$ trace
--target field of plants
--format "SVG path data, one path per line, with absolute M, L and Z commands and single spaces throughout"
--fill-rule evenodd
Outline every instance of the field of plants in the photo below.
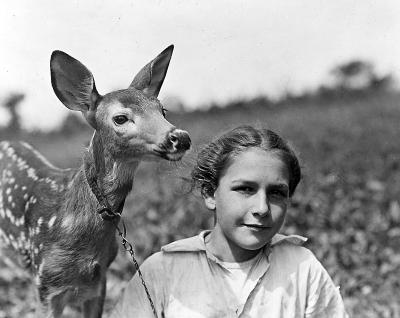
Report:
M 289 139 L 301 158 L 304 176 L 294 197 L 283 232 L 289 234 L 296 233 L 310 238 L 307 245 L 317 256 L 340 287 L 350 316 L 363 318 L 376 317 L 383 318 L 400 317 L 400 109 L 400 95 L 373 95 L 363 98 L 325 102 L 316 100 L 294 104 L 287 103 L 273 107 L 263 107 L 259 105 L 247 105 L 219 111 L 167 115 L 170 121 L 190 132 L 194 146 L 192 151 L 181 163 L 143 163 L 138 170 L 133 193 L 127 200 L 123 214 L 128 228 L 128 238 L 134 243 L 137 257 L 140 262 L 163 245 L 174 240 L 194 235 L 212 225 L 212 217 L 204 207 L 198 194 L 189 192 L 190 184 L 187 180 L 197 152 L 201 145 L 222 132 L 241 124 L 255 124 L 269 127 Z M 0 262 L 0 318 L 13 317 L 33 317 L 34 295 L 29 279 L 20 272 Z M 34 145 L 54 163 L 62 167 L 77 166 L 80 162 L 79 156 L 91 135 L 89 131 L 64 137 L 56 134 L 22 136 Z M 108 312 L 135 271 L 127 254 L 122 249 L 110 269 L 106 310 Z

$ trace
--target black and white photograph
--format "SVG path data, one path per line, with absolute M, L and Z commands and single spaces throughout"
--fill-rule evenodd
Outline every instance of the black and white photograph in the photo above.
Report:
M 0 318 L 400 318 L 400 5 L 399 1 L 235 0 L 118 0 L 82 1 L 18 0 L 1 2 L 0 8 Z

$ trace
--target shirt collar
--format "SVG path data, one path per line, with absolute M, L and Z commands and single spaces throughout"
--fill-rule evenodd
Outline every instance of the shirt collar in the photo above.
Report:
M 211 232 L 211 230 L 204 230 L 199 235 L 192 237 L 176 241 L 166 245 L 160 249 L 164 252 L 191 252 L 206 251 L 205 242 L 204 240 L 205 236 Z M 296 245 L 300 245 L 304 244 L 308 239 L 304 237 L 299 235 L 290 235 L 276 234 L 271 241 L 270 246 L 273 247 L 282 243 L 287 242 Z

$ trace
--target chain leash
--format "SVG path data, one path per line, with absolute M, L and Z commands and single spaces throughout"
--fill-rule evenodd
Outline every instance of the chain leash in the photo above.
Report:
M 118 234 L 121 238 L 121 243 L 125 250 L 130 254 L 135 267 L 145 291 L 148 299 L 150 303 L 154 316 L 154 317 L 158 318 L 157 312 L 156 311 L 155 306 L 151 297 L 144 279 L 138 263 L 135 257 L 135 253 L 133 247 L 133 246 L 126 238 L 126 228 L 125 224 L 122 219 L 123 230 L 122 232 L 116 223 L 115 226 L 118 232 Z
M 96 198 L 100 206 L 97 212 L 102 218 L 105 221 L 109 221 L 113 223 L 118 233 L 121 238 L 121 243 L 126 251 L 130 254 L 136 270 L 140 278 L 142 284 L 144 288 L 155 318 L 158 318 L 158 316 L 152 299 L 144 279 L 138 263 L 135 257 L 135 253 L 132 245 L 126 238 L 126 228 L 125 224 L 122 219 L 123 232 L 118 226 L 118 223 L 121 218 L 121 214 L 124 206 L 125 200 L 122 201 L 120 205 L 117 209 L 117 211 L 113 211 L 99 187 L 97 183 L 97 179 L 96 175 L 88 176 L 88 167 L 85 163 L 85 168 L 84 170 L 86 179 L 88 184 Z

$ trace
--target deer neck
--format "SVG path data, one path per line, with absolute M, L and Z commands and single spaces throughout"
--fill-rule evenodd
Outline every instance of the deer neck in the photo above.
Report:
M 89 183 L 93 192 L 97 186 L 97 190 L 105 199 L 110 208 L 114 211 L 118 211 L 132 187 L 134 178 L 134 174 L 140 161 L 133 161 L 127 162 L 122 160 L 114 159 L 110 153 L 106 151 L 101 138 L 97 133 L 95 133 L 84 159 L 84 169 L 88 183 Z

